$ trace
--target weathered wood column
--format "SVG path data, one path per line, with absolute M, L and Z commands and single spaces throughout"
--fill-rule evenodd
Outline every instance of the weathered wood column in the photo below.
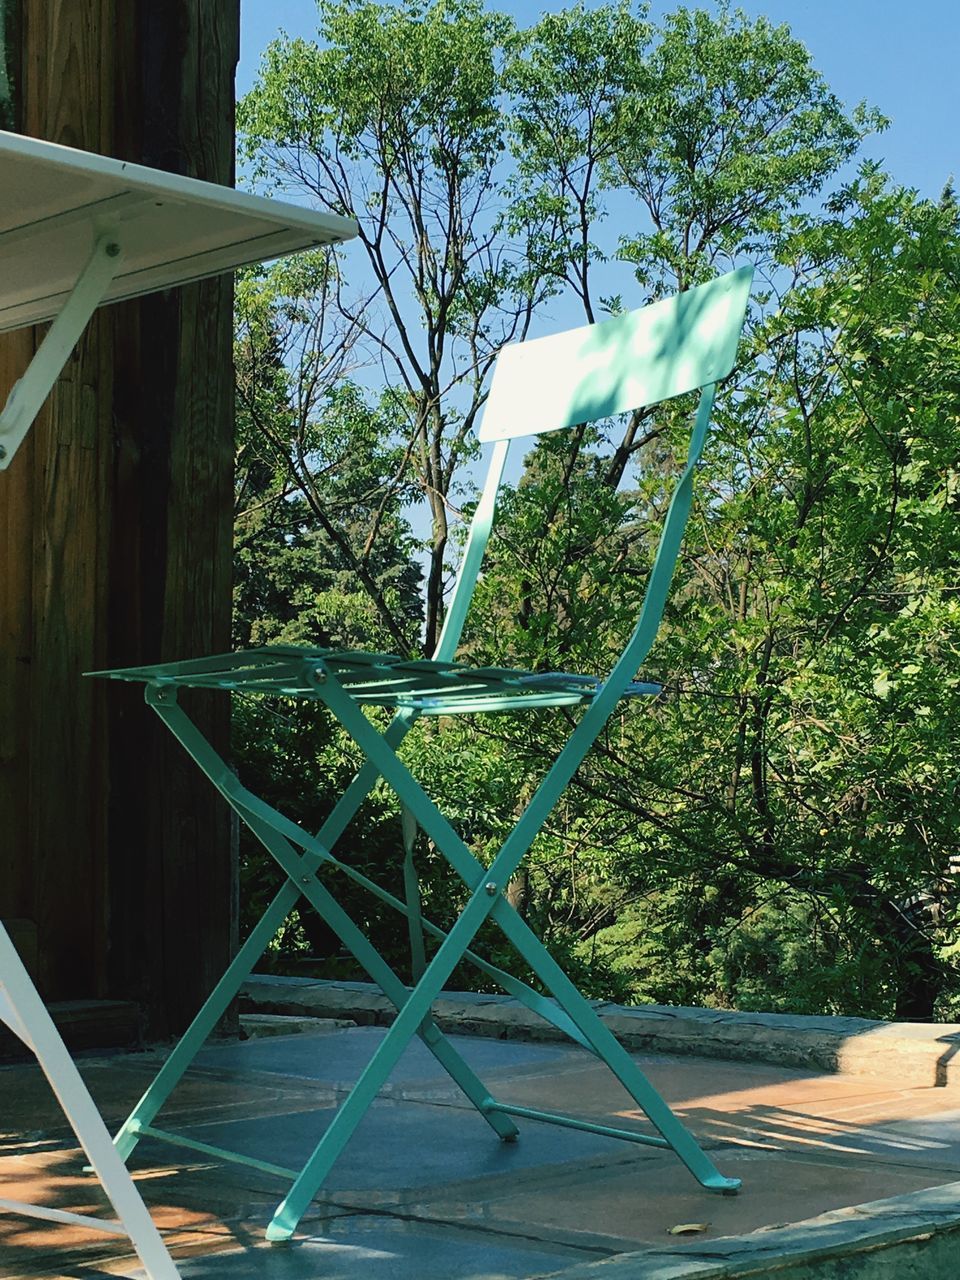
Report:
M 131 688 L 81 679 L 83 670 L 166 660 L 230 647 L 232 473 L 232 285 L 226 277 L 99 311 L 30 436 L 0 481 L 0 916 L 36 924 L 38 980 L 47 999 L 105 996 L 138 998 L 148 1010 L 154 1035 L 182 1028 L 226 964 L 232 942 L 233 873 L 228 813 Z M 30 135 L 217 182 L 233 183 L 234 77 L 239 35 L 239 0 L 6 0 L 6 67 L 12 87 L 12 127 Z M 5 396 L 40 337 L 31 332 L 0 337 L 0 396 Z M 225 748 L 228 711 L 221 703 L 198 704 L 203 726 Z

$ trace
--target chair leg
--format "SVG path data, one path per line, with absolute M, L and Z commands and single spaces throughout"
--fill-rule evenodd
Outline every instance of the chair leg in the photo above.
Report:
M 460 916 L 452 926 L 383 1040 L 334 1118 L 288 1193 L 278 1207 L 267 1230 L 267 1238 L 273 1241 L 288 1240 L 360 1121 L 392 1072 L 404 1050 L 478 930 L 493 908 L 497 895 L 490 895 L 482 877 Z M 437 831 L 447 825 L 437 810 L 435 823 L 418 804 L 418 819 L 446 855 L 446 830 L 438 841 Z M 396 760 L 397 767 L 405 773 L 404 767 Z M 405 799 L 414 793 L 406 790 Z
M 151 1124 L 209 1037 L 296 903 L 300 896 L 300 888 L 289 880 L 279 891 L 203 1005 L 169 1055 L 158 1073 L 116 1134 L 114 1141 L 121 1158 L 127 1160 L 139 1142 L 141 1126 Z
M 163 720 L 195 759 L 289 877 L 270 906 L 117 1134 L 116 1145 L 125 1160 L 140 1140 L 142 1127 L 151 1123 L 196 1056 L 297 900 L 303 895 L 334 930 L 398 1009 L 406 1002 L 409 991 L 343 909 L 315 877 L 322 856 L 309 852 L 301 857 L 281 834 L 237 802 L 229 787 L 221 786 L 219 779 L 233 779 L 221 760 L 180 708 L 169 704 L 157 709 Z M 432 1021 L 425 1016 L 420 1038 L 501 1140 L 514 1141 L 518 1132 L 511 1119 L 490 1109 L 492 1098 L 487 1089 Z M 321 830 L 321 836 L 338 816 L 337 809 Z
M 267 1229 L 267 1239 L 273 1241 L 288 1239 L 371 1104 L 386 1082 L 408 1044 L 425 1017 L 482 921 L 489 912 L 489 903 L 475 894 L 447 936 L 403 1006 L 358 1080 L 334 1116 L 329 1126 L 288 1193 L 278 1207 Z M 469 913 L 475 903 L 479 909 Z
M 559 967 L 501 894 L 539 827 L 538 813 L 548 812 L 562 788 L 560 770 L 541 785 L 536 810 L 528 810 L 489 868 L 483 869 L 393 751 L 406 729 L 393 724 L 387 735 L 379 734 L 344 692 L 329 679 L 319 693 L 368 758 L 370 771 L 362 770 L 314 842 L 305 841 L 291 824 L 247 793 L 231 795 L 237 785 L 217 755 L 175 703 L 160 706 L 160 693 L 148 699 L 197 763 L 261 839 L 288 876 L 294 891 L 303 894 L 323 914 L 341 910 L 314 874 L 328 849 L 318 847 L 329 830 L 335 840 L 350 819 L 343 816 L 348 796 L 355 812 L 361 779 L 383 776 L 474 894 L 411 993 L 361 934 L 352 940 L 361 951 L 370 946 L 374 975 L 397 1005 L 399 1015 L 274 1215 L 266 1236 L 273 1241 L 288 1238 L 413 1035 L 428 1031 L 431 1006 L 487 916 L 492 917 L 548 986 L 553 989 L 580 1039 L 607 1063 L 697 1179 L 710 1190 L 735 1191 L 737 1180 L 723 1178 Z M 450 1072 L 488 1121 L 507 1119 L 447 1041 L 446 1048 L 467 1084 Z M 302 860 L 291 840 L 309 850 Z M 568 774 L 574 766 L 568 752 L 563 767 Z M 380 974 L 381 963 L 391 976 Z M 436 1055 L 436 1046 L 423 1038 Z
M 450 946 L 462 946 L 441 978 L 441 987 L 486 917 L 491 916 L 550 989 L 563 998 L 560 1003 L 603 1060 L 623 1082 L 697 1180 L 709 1190 L 735 1191 L 740 1182 L 723 1177 L 666 1105 L 538 939 L 507 902 L 502 892 L 540 826 L 529 808 L 488 869 L 482 868 L 411 774 L 349 698 L 331 679 L 319 692 L 327 704 L 465 882 L 475 892 L 410 998 L 412 1005 L 422 989 L 432 990 L 432 977 Z M 538 789 L 539 808 L 548 812 L 562 787 L 550 773 Z M 570 756 L 566 757 L 565 769 L 571 771 Z M 429 998 L 436 998 L 438 987 Z
M 280 1241 L 289 1238 L 358 1125 L 389 1076 L 409 1042 L 493 905 L 484 883 L 479 884 L 383 1040 L 277 1210 L 267 1229 L 267 1240 Z M 594 1011 L 534 936 L 535 946 L 525 938 L 524 959 L 545 979 L 562 991 L 567 1012 L 595 1045 L 598 1054 L 636 1099 L 688 1169 L 706 1189 L 731 1193 L 739 1187 L 739 1180 L 724 1178 L 645 1078 Z
M 349 915 L 315 875 L 300 876 L 299 890 L 344 943 L 357 960 L 399 1011 L 405 1007 L 410 997 L 410 991 Z M 512 1141 L 518 1136 L 517 1128 L 509 1118 L 490 1109 L 493 1099 L 484 1085 L 431 1019 L 429 1004 L 414 1031 L 501 1140 Z M 246 822 L 288 875 L 303 864 L 292 847 L 276 832 L 247 815 Z
M 310 850 L 301 858 L 296 879 L 288 878 L 259 921 L 115 1137 L 115 1143 L 122 1159 L 127 1160 L 140 1139 L 140 1126 L 151 1124 L 242 986 L 299 899 L 301 879 L 315 873 L 322 859 Z M 145 698 L 222 795 L 236 809 L 235 802 L 224 784 L 236 781 L 226 765 L 170 697 L 168 690 L 146 686 Z M 335 843 L 380 775 L 369 763 L 361 768 L 316 837 L 319 843 Z M 387 731 L 386 739 L 396 746 L 409 729 L 409 719 L 398 715 Z
M 409 992 L 335 900 L 315 880 L 316 890 L 290 882 L 281 890 L 161 1068 L 116 1135 L 115 1144 L 122 1159 L 126 1160 L 139 1142 L 143 1125 L 150 1126 L 236 995 L 299 896 L 303 893 L 397 1008 L 405 1002 Z M 426 1018 L 418 1033 L 422 1041 L 501 1140 L 515 1141 L 519 1131 L 509 1118 L 490 1110 L 491 1094 L 430 1018 Z
M 696 1179 L 707 1189 L 731 1193 L 739 1187 L 739 1180 L 724 1178 L 677 1118 L 540 941 L 509 904 L 502 892 L 529 846 L 538 827 L 526 811 L 489 867 L 483 869 L 404 765 L 342 691 L 330 680 L 324 687 L 322 696 L 366 755 L 412 811 L 422 827 L 474 893 L 416 990 L 426 985 L 436 963 L 455 939 L 466 948 L 487 915 L 493 918 L 530 967 L 556 995 L 562 1007 L 601 1058 L 626 1087 Z M 551 797 L 547 811 L 559 793 L 551 771 L 540 785 L 537 795 Z M 451 970 L 461 956 L 455 954 Z
M 731 1195 L 740 1188 L 740 1179 L 724 1177 L 647 1078 L 576 986 L 535 935 L 514 912 L 515 922 L 498 919 L 499 924 L 522 957 L 554 995 L 560 1005 L 592 1045 L 597 1056 L 617 1078 L 699 1183 L 706 1189 Z

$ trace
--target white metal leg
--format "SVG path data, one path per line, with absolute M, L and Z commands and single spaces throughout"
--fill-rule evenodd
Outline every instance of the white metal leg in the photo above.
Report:
M 0 1200 L 1 1210 L 127 1236 L 151 1280 L 180 1280 L 180 1276 L 128 1172 L 81 1077 L 5 929 L 0 924 L 0 1018 L 34 1054 L 118 1216 L 118 1222 L 15 1201 Z
M 89 260 L 61 311 L 51 325 L 27 369 L 12 389 L 0 414 L 0 471 L 8 466 L 34 420 L 121 265 L 123 253 L 116 236 L 106 235 L 97 240 Z

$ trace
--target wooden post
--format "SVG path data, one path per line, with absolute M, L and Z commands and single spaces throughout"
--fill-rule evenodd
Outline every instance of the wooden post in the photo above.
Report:
M 0 915 L 36 922 L 40 987 L 48 999 L 107 996 L 139 999 L 148 1011 L 152 1035 L 183 1028 L 227 962 L 232 944 L 233 865 L 228 814 L 144 706 L 136 689 L 81 679 L 84 670 L 185 657 L 230 648 L 233 393 L 231 280 L 220 278 L 99 311 L 15 462 L 0 478 Z M 18 0 L 16 22 L 20 74 L 12 73 L 15 126 L 26 134 L 221 183 L 233 181 L 235 63 L 238 55 L 239 0 Z M 31 332 L 0 338 L 0 397 L 18 376 L 38 338 Z M 198 705 L 204 728 L 225 748 L 229 714 L 221 701 Z

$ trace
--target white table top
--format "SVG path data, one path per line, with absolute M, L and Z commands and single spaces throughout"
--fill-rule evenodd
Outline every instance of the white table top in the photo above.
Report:
M 358 232 L 353 221 L 212 184 L 18 135 L 0 131 L 0 332 L 53 319 L 62 306 L 102 234 L 115 235 L 123 250 L 123 262 L 104 298 L 105 303 L 157 291 L 300 250 L 350 239 Z

